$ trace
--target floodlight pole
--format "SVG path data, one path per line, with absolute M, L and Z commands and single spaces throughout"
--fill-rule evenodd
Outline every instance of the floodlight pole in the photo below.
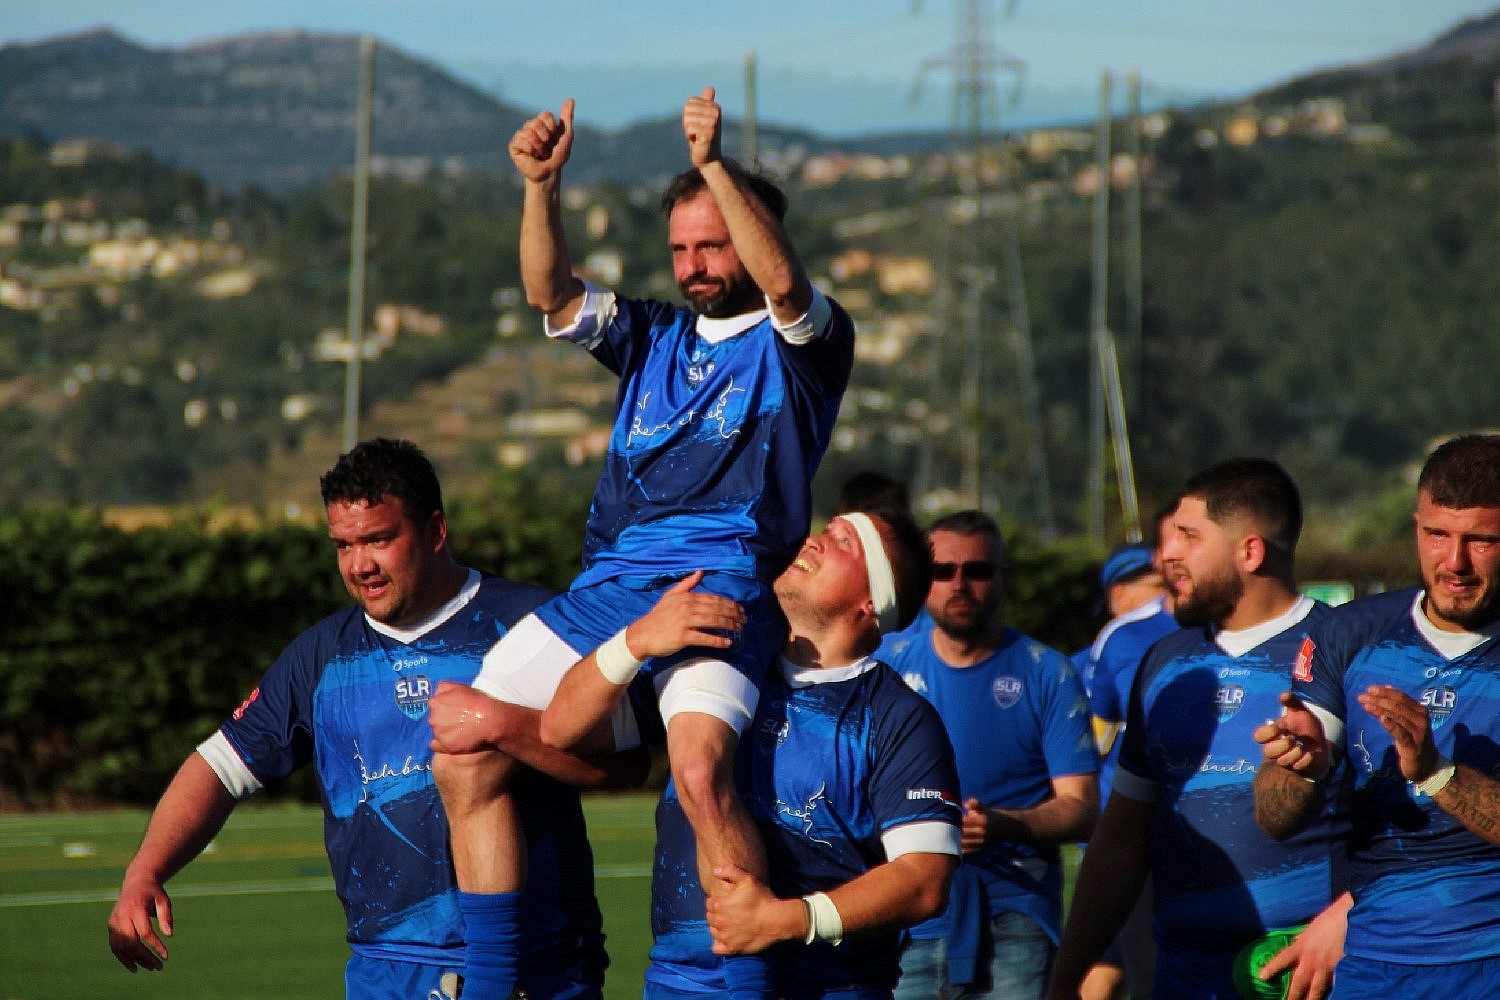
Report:
M 344 451 L 351 450 L 358 441 L 364 320 L 364 283 L 366 268 L 366 255 L 373 64 L 375 45 L 373 37 L 365 36 L 360 39 L 360 65 L 353 193 L 351 243 L 347 321 L 348 357 L 347 361 L 344 418 Z

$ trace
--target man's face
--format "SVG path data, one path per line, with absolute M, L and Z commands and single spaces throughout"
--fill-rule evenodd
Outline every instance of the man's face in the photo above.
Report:
M 1479 507 L 1455 509 L 1436 505 L 1425 490 L 1420 492 L 1414 518 L 1418 556 L 1426 595 L 1424 610 L 1434 625 L 1446 631 L 1475 631 L 1500 619 L 1500 514 L 1500 508 Z
M 871 601 L 868 570 L 860 537 L 852 525 L 841 517 L 832 519 L 822 533 L 808 538 L 794 560 L 775 582 L 774 590 L 788 619 L 794 624 L 805 623 L 818 628 L 825 627 L 860 604 Z
M 336 548 L 339 571 L 349 593 L 371 619 L 399 628 L 415 624 L 435 610 L 439 602 L 430 596 L 442 563 L 440 556 L 445 535 L 445 524 L 440 513 L 425 525 L 418 525 L 406 516 L 400 500 L 386 498 L 377 503 L 335 501 L 327 506 L 330 539 Z
M 933 561 L 933 579 L 925 607 L 938 627 L 955 638 L 967 640 L 980 638 L 995 620 L 1005 594 L 1002 565 L 994 540 L 987 534 L 960 534 L 942 530 L 932 532 L 929 537 Z
M 695 311 L 706 317 L 723 318 L 739 315 L 762 307 L 765 299 L 744 267 L 731 240 L 726 223 L 711 195 L 706 190 L 674 205 L 669 218 L 669 238 L 675 279 L 684 296 Z
M 1244 581 L 1239 577 L 1234 551 L 1239 535 L 1231 525 L 1221 525 L 1208 518 L 1205 501 L 1196 497 L 1185 497 L 1179 503 L 1161 545 L 1164 575 L 1174 597 L 1174 614 L 1179 623 L 1188 627 L 1221 623 L 1232 615 L 1244 591 Z

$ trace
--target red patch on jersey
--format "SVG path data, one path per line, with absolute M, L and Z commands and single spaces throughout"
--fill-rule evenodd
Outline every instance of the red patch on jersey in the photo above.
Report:
M 242 718 L 245 711 L 259 696 L 259 689 L 257 686 L 232 714 L 233 718 L 237 720 Z
M 1312 681 L 1312 660 L 1316 645 L 1310 637 L 1305 637 L 1299 649 L 1292 674 L 1294 680 L 1305 682 Z

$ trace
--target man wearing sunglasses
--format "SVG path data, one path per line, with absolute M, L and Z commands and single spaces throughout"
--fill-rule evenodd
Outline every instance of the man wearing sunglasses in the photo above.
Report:
M 1006 592 L 1005 550 L 994 521 L 980 511 L 965 511 L 939 519 L 929 530 L 934 572 L 924 617 L 907 630 L 887 638 L 879 655 L 937 708 L 953 741 L 963 802 L 963 864 L 955 876 L 946 913 L 912 928 L 903 956 L 897 1000 L 956 996 L 1041 997 L 1061 924 L 1061 844 L 1088 839 L 1098 814 L 1097 759 L 1083 684 L 1067 657 L 1005 625 L 998 613 Z

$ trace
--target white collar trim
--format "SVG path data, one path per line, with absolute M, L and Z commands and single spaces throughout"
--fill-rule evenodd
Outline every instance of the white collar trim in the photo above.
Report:
M 818 684 L 838 683 L 861 675 L 877 667 L 879 662 L 872 654 L 861 657 L 848 665 L 836 667 L 801 666 L 792 662 L 783 655 L 779 659 L 779 666 L 786 681 L 792 688 L 803 688 Z
M 1224 651 L 1234 657 L 1239 657 L 1299 623 L 1311 612 L 1315 602 L 1304 595 L 1299 597 L 1287 611 L 1274 618 L 1241 630 L 1220 630 L 1215 637 L 1216 644 Z
M 374 630 L 404 644 L 409 644 L 450 619 L 477 594 L 482 577 L 475 569 L 466 569 L 467 577 L 464 584 L 455 596 L 424 619 L 407 628 L 399 628 L 377 621 L 365 613 L 365 620 Z
M 1500 622 L 1494 623 L 1477 632 L 1453 632 L 1440 629 L 1428 618 L 1423 607 L 1426 590 L 1418 590 L 1411 609 L 1411 617 L 1418 632 L 1447 660 L 1453 660 L 1471 651 L 1500 633 Z
M 743 333 L 766 319 L 769 315 L 769 311 L 764 308 L 730 317 L 714 318 L 699 315 L 696 320 L 696 333 L 704 340 L 716 344 Z

